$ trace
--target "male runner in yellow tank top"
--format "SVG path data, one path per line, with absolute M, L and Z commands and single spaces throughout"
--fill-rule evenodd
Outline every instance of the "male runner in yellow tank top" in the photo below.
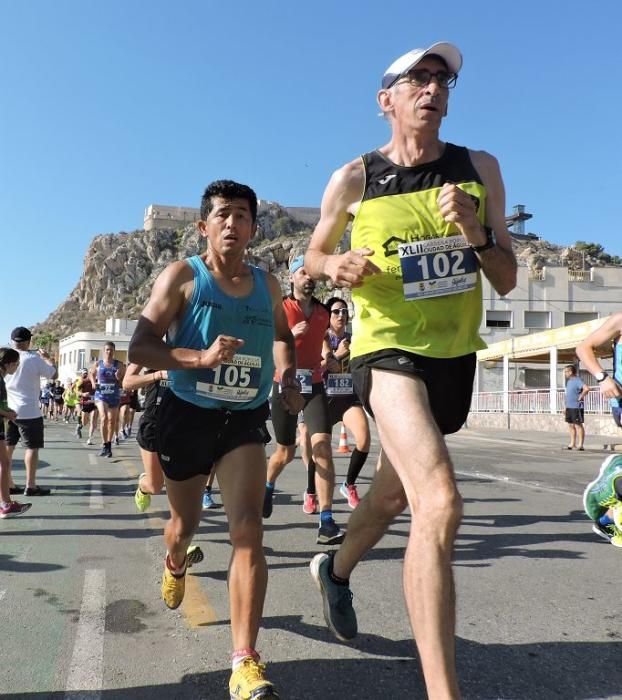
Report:
M 500 295 L 509 293 L 516 284 L 516 264 L 505 222 L 504 188 L 497 160 L 485 152 L 472 151 L 441 141 L 438 133 L 463 61 L 459 50 L 449 43 L 441 43 L 402 55 L 386 70 L 376 99 L 392 131 L 390 143 L 343 166 L 333 174 L 323 197 L 320 219 L 305 258 L 305 268 L 312 277 L 330 279 L 339 286 L 351 288 L 355 309 L 351 362 L 355 388 L 367 410 L 374 415 L 382 448 L 377 472 L 369 492 L 350 518 L 347 537 L 335 555 L 317 554 L 310 569 L 323 595 L 326 624 L 343 641 L 356 636 L 357 625 L 349 588 L 349 575 L 364 555 L 380 540 L 393 519 L 408 505 L 414 518 L 404 559 L 404 590 L 410 621 L 418 647 L 429 699 L 460 697 L 455 665 L 455 604 L 451 563 L 454 540 L 462 515 L 462 502 L 443 435 L 459 430 L 468 413 L 475 367 L 475 351 L 485 346 L 478 334 L 482 305 L 480 269 Z M 333 254 L 348 222 L 352 222 L 352 249 L 341 255 Z

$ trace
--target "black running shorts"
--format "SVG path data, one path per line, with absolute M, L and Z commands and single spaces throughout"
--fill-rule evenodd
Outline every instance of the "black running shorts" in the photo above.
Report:
M 302 394 L 305 401 L 303 412 L 304 420 L 310 436 L 317 434 L 332 434 L 332 427 L 329 416 L 328 401 L 323 382 L 312 384 L 312 394 Z M 279 396 L 279 383 L 273 382 L 271 415 L 276 441 L 280 445 L 289 446 L 296 445 L 296 430 L 299 416 L 290 414 L 283 406 Z
M 248 444 L 267 444 L 271 439 L 265 423 L 270 414 L 267 402 L 254 409 L 244 410 L 206 409 L 178 398 L 170 389 L 165 392 L 158 410 L 157 421 L 157 450 L 163 471 L 170 480 L 183 481 L 198 475 L 208 475 L 215 464 L 224 456 L 238 447 Z
M 155 415 L 143 414 L 139 422 L 138 431 L 136 435 L 136 439 L 139 446 L 144 450 L 150 452 L 158 452 L 157 433 L 157 421 Z
M 80 408 L 81 412 L 86 413 L 90 413 L 96 410 L 96 406 L 94 402 L 91 403 L 83 404 L 80 405 Z
M 582 425 L 584 422 L 584 409 L 578 408 L 565 408 L 565 422 L 571 424 Z
M 39 449 L 44 447 L 44 426 L 43 417 L 31 419 L 19 419 L 8 421 L 8 428 L 6 438 L 7 446 L 15 446 L 21 438 L 24 448 L 33 449 Z
M 442 434 L 449 434 L 459 431 L 466 420 L 470 407 L 476 364 L 476 353 L 454 358 L 432 358 L 414 354 L 398 349 L 387 349 L 352 358 L 351 365 L 354 388 L 366 410 L 373 415 L 369 402 L 369 395 L 371 387 L 371 372 L 372 368 L 409 374 L 419 377 L 427 387 L 432 414 Z M 399 397 L 394 397 L 395 402 L 399 402 Z

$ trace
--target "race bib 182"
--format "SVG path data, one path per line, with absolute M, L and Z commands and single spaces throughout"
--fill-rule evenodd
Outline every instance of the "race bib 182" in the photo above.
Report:
M 326 392 L 328 396 L 353 395 L 353 388 L 352 373 L 328 373 L 326 380 Z
M 432 239 L 400 244 L 398 248 L 403 279 L 404 296 L 406 300 L 412 300 L 456 294 L 474 289 L 477 281 L 478 262 L 475 254 L 462 235 L 452 237 Z

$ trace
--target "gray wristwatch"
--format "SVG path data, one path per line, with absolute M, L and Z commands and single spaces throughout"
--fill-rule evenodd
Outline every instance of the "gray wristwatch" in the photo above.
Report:
M 594 375 L 597 382 L 600 383 L 606 379 L 609 376 L 607 372 L 603 371 L 602 371 Z

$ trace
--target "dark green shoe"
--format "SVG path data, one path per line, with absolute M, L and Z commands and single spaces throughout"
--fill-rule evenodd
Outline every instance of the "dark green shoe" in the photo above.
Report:
M 317 554 L 310 563 L 311 573 L 322 595 L 324 618 L 331 632 L 340 640 L 346 642 L 355 638 L 358 632 L 356 614 L 352 604 L 353 596 L 350 590 L 349 586 L 336 584 L 330 579 L 329 572 L 334 552 Z

